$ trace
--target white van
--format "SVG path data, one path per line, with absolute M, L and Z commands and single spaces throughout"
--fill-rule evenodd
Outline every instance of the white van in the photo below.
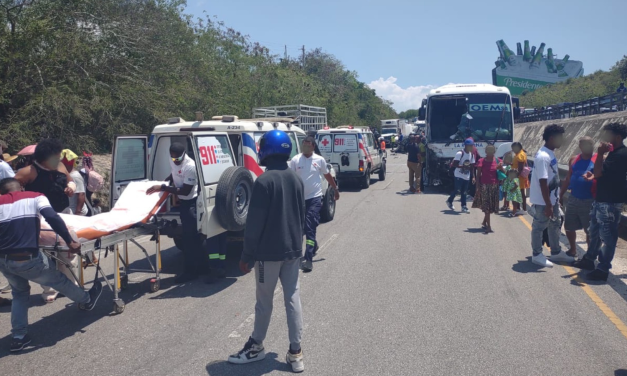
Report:
M 196 161 L 199 185 L 197 207 L 198 232 L 207 237 L 212 237 L 226 231 L 238 232 L 244 229 L 251 197 L 253 181 L 265 170 L 259 165 L 257 154 L 259 141 L 264 133 L 276 129 L 284 131 L 290 136 L 293 146 L 291 158 L 300 152 L 300 145 L 306 134 L 303 130 L 290 124 L 291 119 L 281 118 L 242 120 L 235 116 L 218 116 L 209 121 L 188 122 L 180 118 L 169 119 L 168 124 L 157 125 L 150 136 L 144 135 L 117 136 L 114 141 L 111 177 L 110 207 L 114 206 L 126 186 L 133 181 L 149 180 L 162 181 L 171 173 L 169 148 L 172 143 L 179 142 L 186 145 L 186 153 Z M 176 197 L 171 196 L 157 218 L 169 224 L 163 228 L 162 234 L 174 237 L 175 243 L 181 232 L 178 208 Z M 326 191 L 323 212 L 326 220 L 332 220 L 335 212 L 335 204 L 333 192 L 327 188 L 328 183 L 323 179 Z
M 386 158 L 380 148 L 378 142 L 374 141 L 374 136 L 368 127 L 354 127 L 349 125 L 326 130 L 321 130 L 317 132 L 317 143 L 322 156 L 334 167 L 337 178 L 340 185 L 349 180 L 357 180 L 363 188 L 368 188 L 370 184 L 371 175 L 376 173 L 381 181 L 385 180 L 386 174 Z

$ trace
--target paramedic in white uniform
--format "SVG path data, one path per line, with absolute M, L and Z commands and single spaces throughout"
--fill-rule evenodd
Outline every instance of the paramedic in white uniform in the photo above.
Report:
M 171 165 L 171 175 L 165 180 L 171 182 L 171 185 L 157 185 L 148 189 L 147 194 L 159 192 L 166 192 L 177 195 L 180 203 L 180 216 L 183 233 L 182 236 L 182 249 L 184 260 L 184 272 L 175 278 L 175 283 L 184 283 L 194 280 L 201 273 L 200 269 L 204 262 L 202 240 L 197 230 L 197 218 L 196 207 L 198 182 L 195 161 L 185 153 L 185 146 L 180 143 L 173 143 L 170 147 Z
M 324 193 L 322 190 L 322 177 L 326 178 L 330 186 L 334 188 L 336 202 L 339 198 L 339 192 L 336 184 L 330 173 L 324 158 L 314 153 L 317 146 L 314 137 L 308 135 L 302 143 L 302 153 L 294 156 L 289 163 L 289 167 L 297 173 L 303 182 L 306 208 L 305 234 L 306 238 L 306 249 L 304 259 L 301 267 L 304 272 L 311 272 L 313 268 L 312 260 L 318 248 L 316 237 L 316 231 L 319 224 Z

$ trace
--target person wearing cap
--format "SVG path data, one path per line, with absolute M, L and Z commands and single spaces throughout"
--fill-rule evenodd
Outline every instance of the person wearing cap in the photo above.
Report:
M 33 156 L 33 164 L 18 170 L 15 177 L 27 191 L 43 193 L 49 201 L 53 209 L 58 213 L 70 214 L 69 203 L 69 199 L 74 193 L 76 186 L 65 166 L 61 161 L 61 154 L 63 150 L 63 146 L 61 142 L 55 139 L 45 139 L 36 146 Z
M 13 178 L 15 175 L 15 171 L 14 173 L 13 169 L 9 163 L 16 159 L 18 157 L 16 156 L 10 156 L 9 154 L 5 153 L 3 154 L 2 155 L 2 160 L 0 160 L 0 180 L 7 178 Z
M 242 349 L 228 358 L 228 362 L 235 364 L 243 364 L 263 360 L 266 355 L 263 343 L 266 337 L 272 315 L 275 287 L 280 279 L 283 292 L 288 326 L 289 349 L 286 355 L 286 361 L 294 372 L 304 372 L 303 353 L 300 347 L 303 327 L 302 309 L 300 297 L 299 273 L 306 214 L 305 185 L 297 173 L 288 166 L 288 160 L 293 146 L 289 136 L 285 132 L 274 130 L 264 134 L 260 140 L 259 157 L 260 165 L 265 166 L 267 170 L 255 180 L 251 197 L 244 238 L 244 245 L 239 268 L 245 273 L 249 273 L 253 265 L 255 270 L 256 296 L 254 327 L 252 334 Z M 309 145 L 308 153 L 312 153 L 313 145 Z
M 78 155 L 69 149 L 64 149 L 61 154 L 62 158 L 61 161 L 66 168 L 73 180 L 76 186 L 73 196 L 69 198 L 69 207 L 72 214 L 82 216 L 86 216 L 88 213 L 88 209 L 86 203 L 86 191 L 84 179 L 77 168 L 78 164 Z
M 197 228 L 197 214 L 196 205 L 198 197 L 198 180 L 195 161 L 187 154 L 185 145 L 179 142 L 171 143 L 169 150 L 171 159 L 170 165 L 172 173 L 164 180 L 172 184 L 155 185 L 149 188 L 146 194 L 153 194 L 159 192 L 167 192 L 178 197 L 180 204 L 180 215 L 182 231 L 182 249 L 184 261 L 184 271 L 175 277 L 175 283 L 185 283 L 195 280 L 201 274 L 204 263 L 204 257 L 203 242 Z
M 474 181 L 474 174 L 473 170 L 476 162 L 473 150 L 474 146 L 474 142 L 472 138 L 469 138 L 464 141 L 464 149 L 457 152 L 454 158 L 451 166 L 454 170 L 454 189 L 446 202 L 447 206 L 450 210 L 455 210 L 453 202 L 458 192 L 459 192 L 461 198 L 462 212 L 469 213 L 467 206 L 467 200 L 466 193 L 471 182 L 471 177 Z

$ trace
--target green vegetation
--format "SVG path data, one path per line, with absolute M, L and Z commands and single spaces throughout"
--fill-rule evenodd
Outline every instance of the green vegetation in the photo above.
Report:
M 530 108 L 536 107 L 539 108 L 566 102 L 580 102 L 591 98 L 603 96 L 615 93 L 620 82 L 627 79 L 627 56 L 626 56 L 608 71 L 598 71 L 589 75 L 577 78 L 572 78 L 560 83 L 552 84 L 531 92 L 523 92 L 520 98 L 520 106 Z
M 12 151 L 46 137 L 60 137 L 71 148 L 109 151 L 114 134 L 147 133 L 155 125 L 175 116 L 192 119 L 196 110 L 208 115 L 227 114 L 250 117 L 252 107 L 293 104 L 304 104 L 327 107 L 329 124 L 376 125 L 380 119 L 397 117 L 390 103 L 381 99 L 335 58 L 318 49 L 307 52 L 304 57 L 279 59 L 262 45 L 210 18 L 197 18 L 183 13 L 184 0 L 0 0 L 0 88 L 0 138 L 7 140 Z
M 418 109 L 409 109 L 411 110 L 404 111 L 400 113 L 399 114 L 399 118 L 404 119 L 412 119 L 416 117 L 418 117 Z

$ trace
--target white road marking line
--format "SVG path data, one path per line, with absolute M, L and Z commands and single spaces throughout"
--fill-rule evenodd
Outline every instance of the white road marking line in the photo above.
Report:
M 319 247 L 317 254 L 319 254 L 331 244 L 339 235 L 340 234 L 333 234 L 323 245 Z
M 254 323 L 255 314 L 253 313 L 246 318 L 238 327 L 237 329 L 233 331 L 229 334 L 228 338 L 242 338 L 240 333 L 244 328 L 249 327 Z M 340 234 L 334 234 L 328 239 L 327 239 L 323 245 L 319 247 L 317 254 L 322 253 Z M 282 286 L 278 283 L 274 293 L 274 299 L 276 299 L 278 295 L 282 294 Z
M 237 331 L 242 329 L 246 326 L 250 324 L 255 321 L 254 320 L 255 315 L 254 313 L 250 315 L 238 326 L 238 329 L 232 332 L 228 337 L 229 338 L 239 338 L 242 336 Z
M 384 190 L 388 188 L 392 183 L 394 180 L 393 178 L 383 189 Z

